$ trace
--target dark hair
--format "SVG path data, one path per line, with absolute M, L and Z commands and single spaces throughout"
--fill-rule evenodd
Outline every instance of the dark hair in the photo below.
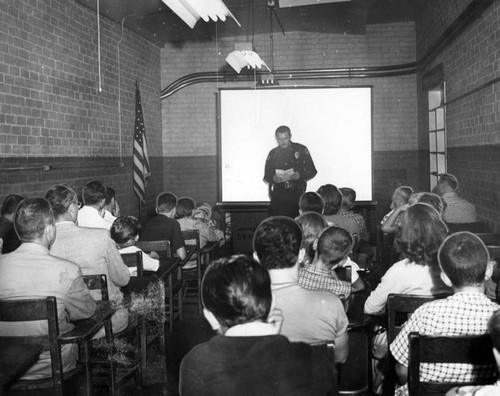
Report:
M 195 203 L 193 199 L 189 197 L 182 197 L 178 199 L 176 209 L 176 217 L 180 219 L 180 218 L 191 217 L 194 209 L 195 207 Z
M 439 263 L 441 268 L 455 287 L 471 286 L 480 284 L 484 281 L 486 272 L 487 265 L 490 260 L 489 252 L 481 239 L 477 236 L 467 231 L 455 233 L 446 238 L 439 249 L 438 256 Z
M 325 263 L 333 262 L 343 258 L 351 251 L 353 244 L 353 237 L 348 231 L 342 228 L 334 226 L 330 226 L 323 231 L 319 237 L 317 247 L 317 251 L 320 259 Z
M 86 183 L 82 190 L 82 197 L 84 205 L 95 205 L 99 203 L 106 198 L 106 188 L 101 182 L 97 181 L 91 181 Z
M 335 186 L 331 184 L 327 184 L 322 186 L 318 189 L 318 193 L 323 197 L 325 205 L 323 213 L 325 215 L 333 215 L 337 214 L 341 206 L 342 202 L 342 194 L 339 189 Z
M 61 184 L 59 185 L 54 185 L 49 188 L 46 193 L 45 196 L 50 205 L 55 217 L 57 218 L 65 214 L 68 210 L 69 206 L 73 203 L 78 202 L 78 198 L 76 193 L 69 185 L 65 184 Z
M 493 347 L 499 352 L 500 352 L 500 310 L 496 310 L 492 315 L 489 320 L 488 325 L 488 331 L 492 340 Z
M 1 216 L 7 215 L 14 214 L 19 203 L 24 199 L 21 195 L 11 194 L 7 196 L 3 202 L 1 210 Z
M 275 132 L 275 135 L 280 134 L 287 133 L 291 133 L 291 131 L 289 127 L 287 126 L 281 125 L 283 126 L 278 127 Z
M 139 222 L 135 217 L 131 216 L 120 216 L 115 219 L 110 229 L 110 235 L 114 242 L 119 245 L 122 245 L 126 243 L 131 239 L 135 238 L 138 234 L 141 226 Z
M 324 207 L 324 201 L 322 197 L 318 193 L 314 192 L 306 192 L 301 195 L 299 202 L 299 208 L 304 212 L 310 212 L 308 211 L 316 212 L 322 214 Z
M 431 265 L 436 263 L 436 255 L 439 247 L 448 234 L 448 228 L 441 218 L 440 214 L 429 204 L 422 203 L 418 203 L 410 206 L 404 214 L 400 240 L 400 246 L 407 257 L 412 261 L 418 264 L 425 265 Z
M 291 218 L 283 216 L 275 216 L 263 220 L 257 227 L 253 236 L 253 248 L 257 255 L 261 264 L 268 269 L 280 269 L 293 267 L 297 262 L 302 240 L 302 232 L 301 228 L 297 222 Z
M 112 199 L 116 197 L 116 194 L 114 189 L 110 187 L 106 187 L 105 194 L 105 205 L 107 205 L 111 204 Z
M 323 216 L 316 212 L 305 212 L 298 216 L 297 223 L 301 226 L 303 235 L 302 246 L 306 251 L 308 258 L 312 261 L 314 257 L 315 252 L 313 246 L 314 242 L 318 237 L 324 229 L 328 227 L 328 224 L 326 220 Z
M 15 215 L 14 226 L 19 239 L 24 242 L 30 242 L 38 239 L 43 236 L 46 226 L 54 224 L 54 216 L 48 201 L 40 197 L 38 198 L 31 198 L 22 200 L 18 206 Z
M 347 187 L 341 187 L 340 190 L 342 194 L 342 207 L 344 207 L 348 209 L 352 208 L 356 200 L 356 192 L 354 189 Z
M 228 328 L 241 324 L 260 320 L 265 321 L 270 311 L 272 300 L 271 283 L 268 271 L 248 255 L 235 255 L 231 257 L 219 259 L 208 266 L 202 282 L 202 300 L 204 307 L 212 313 L 222 325 Z
M 454 175 L 447 173 L 443 173 L 445 174 L 441 174 L 439 179 L 438 183 L 444 183 L 448 184 L 455 192 L 457 190 L 459 185 L 458 180 Z
M 164 193 L 160 193 L 157 197 L 156 204 L 157 209 L 159 213 L 165 213 L 169 212 L 176 207 L 177 203 L 177 198 L 175 194 L 168 192 L 162 192 Z

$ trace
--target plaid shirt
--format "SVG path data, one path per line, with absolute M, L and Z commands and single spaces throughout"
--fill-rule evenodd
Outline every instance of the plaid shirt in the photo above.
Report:
M 400 332 L 389 348 L 397 361 L 408 368 L 409 352 L 408 333 L 415 332 L 426 335 L 479 335 L 487 332 L 487 324 L 490 317 L 500 306 L 490 300 L 483 293 L 457 293 L 447 298 L 428 303 L 417 309 L 407 322 L 403 326 Z M 495 378 L 496 368 L 492 366 L 475 366 L 468 364 L 444 364 L 421 364 L 420 375 L 424 381 L 447 382 L 460 382 L 480 379 Z M 397 389 L 396 395 L 408 395 L 407 385 Z
M 327 291 L 346 298 L 351 294 L 351 283 L 339 280 L 333 270 L 327 270 L 316 266 L 312 264 L 309 264 L 299 269 L 299 283 L 303 288 L 311 290 Z
M 345 211 L 347 212 L 338 213 L 343 216 L 354 219 L 358 225 L 360 232 L 360 236 L 359 234 L 360 239 L 367 241 L 368 241 L 369 237 L 368 231 L 367 230 L 366 223 L 364 218 L 361 214 L 353 212 L 354 211 Z
M 477 221 L 477 215 L 475 206 L 471 203 L 464 199 L 459 197 L 456 193 L 451 192 L 449 193 L 445 193 L 442 197 L 446 204 L 446 208 L 444 212 L 443 218 L 445 222 L 450 223 L 469 223 Z

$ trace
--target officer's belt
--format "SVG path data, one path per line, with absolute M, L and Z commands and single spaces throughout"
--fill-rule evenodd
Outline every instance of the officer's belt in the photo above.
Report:
M 286 182 L 274 184 L 275 188 L 276 187 L 287 189 L 303 189 L 305 186 L 303 182 L 301 181 L 286 181 Z

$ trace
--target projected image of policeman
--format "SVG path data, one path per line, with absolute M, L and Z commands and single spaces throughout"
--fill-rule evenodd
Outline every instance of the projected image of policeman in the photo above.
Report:
M 270 210 L 270 215 L 283 215 L 295 218 L 299 214 L 298 209 L 299 199 L 302 193 L 306 191 L 307 181 L 311 180 L 317 173 L 312 157 L 306 146 L 291 141 L 292 135 L 289 126 L 281 126 L 276 129 L 275 134 L 278 146 L 271 150 L 266 158 L 264 180 L 269 186 Z

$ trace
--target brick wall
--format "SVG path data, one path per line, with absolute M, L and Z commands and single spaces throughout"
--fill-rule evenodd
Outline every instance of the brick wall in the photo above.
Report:
M 217 122 L 216 95 L 218 87 L 252 87 L 252 83 L 225 83 L 221 81 L 217 84 L 204 83 L 187 87 L 162 101 L 162 109 L 165 164 L 165 187 L 182 195 L 190 195 L 196 200 L 205 200 L 212 203 L 217 202 Z M 375 200 L 381 201 L 381 212 L 388 210 L 386 203 L 390 201 L 393 187 L 399 184 L 400 178 L 391 171 L 394 167 L 403 169 L 403 184 L 415 185 L 418 166 L 415 162 L 417 146 L 417 109 L 416 76 L 361 79 L 341 79 L 299 82 L 299 84 L 318 85 L 373 85 L 373 135 L 374 151 Z M 368 26 L 365 35 L 301 32 L 287 32 L 286 36 L 274 34 L 274 68 L 278 70 L 395 65 L 415 61 L 415 35 L 413 23 L 396 23 Z M 218 70 L 225 66 L 225 56 L 233 50 L 235 42 L 248 41 L 247 37 L 222 38 L 216 42 L 195 42 L 180 46 L 167 44 L 161 51 L 161 72 L 163 88 L 179 78 L 191 73 Z M 254 35 L 255 47 L 269 63 L 268 35 Z M 388 191 L 377 188 L 377 184 L 391 186 Z
M 98 90 L 99 75 L 96 14 L 71 0 L 32 1 L 26 0 L 5 0 L 0 3 L 0 32 L 2 39 L 0 46 L 0 201 L 9 193 L 19 193 L 25 196 L 42 195 L 51 184 L 63 182 L 70 183 L 79 191 L 86 181 L 97 179 L 115 188 L 124 214 L 137 214 L 138 206 L 132 190 L 131 156 L 134 126 L 135 82 L 139 81 L 153 171 L 153 175 L 148 192 L 148 198 L 162 189 L 163 177 L 162 161 L 161 106 L 158 95 L 160 83 L 160 49 L 142 38 L 126 30 L 118 53 L 118 45 L 122 32 L 119 25 L 104 18 L 100 18 L 101 38 L 101 66 L 102 92 Z M 51 171 L 17 170 L 13 168 L 39 167 L 44 165 L 51 166 Z M 153 206 L 154 199 L 148 199 Z
M 500 95 L 500 83 L 493 80 L 500 78 L 500 36 L 498 32 L 500 20 L 500 1 L 497 0 L 470 26 L 456 37 L 451 44 L 438 55 L 423 73 L 439 64 L 443 65 L 447 97 L 446 116 L 448 155 L 448 171 L 456 175 L 460 182 L 459 193 L 477 206 L 479 218 L 489 221 L 493 229 L 500 230 L 500 168 L 497 161 L 500 156 L 500 108 L 498 104 Z M 451 23 L 450 15 L 458 15 L 471 1 L 458 1 L 446 2 L 428 2 L 421 18 L 417 23 L 417 48 L 424 53 L 436 31 L 443 32 L 448 25 L 442 26 L 443 22 Z M 425 120 L 426 103 L 424 93 L 420 91 L 419 119 Z M 426 139 L 426 123 L 421 121 L 419 129 L 422 140 Z

